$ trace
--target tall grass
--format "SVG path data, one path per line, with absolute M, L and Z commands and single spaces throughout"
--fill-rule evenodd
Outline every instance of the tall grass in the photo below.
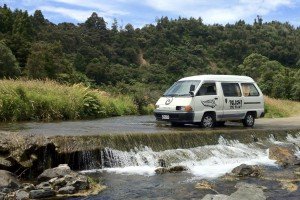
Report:
M 138 111 L 133 99 L 128 96 L 113 96 L 105 92 L 88 88 L 80 84 L 70 86 L 59 84 L 53 81 L 27 80 L 0 80 L 0 121 L 23 121 L 28 120 L 45 121 L 60 120 L 77 119 L 98 118 L 115 116 L 137 114 Z
M 300 102 L 287 100 L 276 99 L 265 96 L 265 105 L 266 117 L 272 118 L 283 117 L 288 117 L 293 116 L 300 115 Z

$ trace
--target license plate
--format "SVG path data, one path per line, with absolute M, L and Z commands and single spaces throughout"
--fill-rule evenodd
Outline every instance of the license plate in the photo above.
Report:
M 162 115 L 162 119 L 166 120 L 170 119 L 169 115 Z

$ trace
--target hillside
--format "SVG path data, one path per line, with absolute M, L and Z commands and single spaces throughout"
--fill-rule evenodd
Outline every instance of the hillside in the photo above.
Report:
M 0 78 L 7 77 L 24 77 L 36 79 L 51 79 L 67 84 L 82 83 L 93 87 L 109 89 L 112 93 L 132 94 L 137 102 L 144 104 L 155 101 L 170 84 L 184 76 L 200 74 L 244 74 L 253 77 L 259 84 L 264 94 L 272 97 L 285 99 L 300 100 L 300 29 L 292 26 L 288 23 L 272 22 L 264 23 L 262 18 L 258 17 L 252 24 L 247 24 L 241 20 L 233 24 L 221 25 L 217 24 L 211 25 L 204 24 L 201 19 L 188 18 L 169 19 L 165 17 L 156 20 L 156 24 L 150 24 L 140 28 L 135 28 L 130 24 L 121 27 L 115 19 L 110 28 L 103 18 L 94 13 L 82 24 L 62 23 L 57 25 L 44 18 L 42 12 L 38 10 L 31 16 L 27 11 L 17 10 L 13 11 L 5 5 L 0 8 Z

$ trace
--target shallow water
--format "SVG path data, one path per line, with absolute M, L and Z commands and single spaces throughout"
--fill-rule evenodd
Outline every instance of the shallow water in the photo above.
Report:
M 111 134 L 141 133 L 156 133 L 163 132 L 186 131 L 192 132 L 193 131 L 207 131 L 207 130 L 194 125 L 187 125 L 184 127 L 171 127 L 169 123 L 156 121 L 154 115 L 149 115 L 145 116 L 126 116 L 92 120 L 68 121 L 63 121 L 47 123 L 39 122 L 28 122 L 6 123 L 0 123 L 0 131 L 10 131 L 19 132 L 23 134 L 33 134 L 31 135 L 39 134 L 52 136 L 53 135 L 88 135 Z M 296 117 L 297 118 L 275 119 L 258 119 L 253 129 L 275 130 L 282 129 L 300 129 L 300 124 L 299 122 L 300 118 Z M 225 127 L 219 127 L 213 129 L 215 130 L 245 130 L 241 123 L 233 123 L 227 122 Z
M 89 197 L 89 199 L 188 199 L 200 199 L 208 193 L 215 193 L 210 190 L 201 190 L 195 189 L 196 183 L 203 179 L 207 179 L 215 183 L 217 192 L 224 194 L 230 194 L 236 190 L 234 187 L 235 181 L 231 182 L 220 179 L 221 176 L 230 171 L 235 167 L 241 164 L 259 165 L 263 166 L 267 172 L 276 171 L 281 171 L 280 167 L 275 164 L 275 161 L 268 158 L 268 146 L 274 144 L 281 143 L 272 138 L 262 143 L 243 144 L 237 141 L 228 141 L 221 137 L 218 145 L 210 145 L 188 149 L 178 149 L 156 152 L 147 147 L 139 148 L 134 149 L 128 152 L 109 149 L 112 155 L 112 162 L 113 167 L 108 168 L 87 170 L 82 172 L 101 179 L 109 188 L 97 196 Z M 268 181 L 255 178 L 246 178 L 242 181 L 266 186 L 269 189 L 265 192 L 269 197 L 269 199 L 296 199 L 300 197 L 300 189 L 292 193 L 282 189 L 280 185 L 275 181 Z M 186 166 L 189 170 L 187 172 L 171 174 L 156 175 L 154 171 L 159 165 L 158 159 L 164 159 L 169 166 L 180 165 Z M 293 137 L 289 135 L 284 143 L 300 145 L 300 135 Z M 297 155 L 300 155 L 298 150 Z

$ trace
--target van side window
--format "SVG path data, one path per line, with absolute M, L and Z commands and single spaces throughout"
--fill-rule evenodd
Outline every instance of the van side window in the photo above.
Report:
M 250 83 L 243 83 L 241 84 L 242 88 L 243 94 L 245 97 L 254 96 L 259 96 L 259 93 L 257 89 L 254 84 Z
M 221 83 L 223 91 L 225 97 L 238 97 L 242 96 L 241 93 L 241 91 L 238 83 Z
M 197 94 L 197 96 L 210 95 L 215 95 L 217 94 L 216 89 L 216 84 L 214 83 L 206 83 L 202 84 L 202 85 Z

